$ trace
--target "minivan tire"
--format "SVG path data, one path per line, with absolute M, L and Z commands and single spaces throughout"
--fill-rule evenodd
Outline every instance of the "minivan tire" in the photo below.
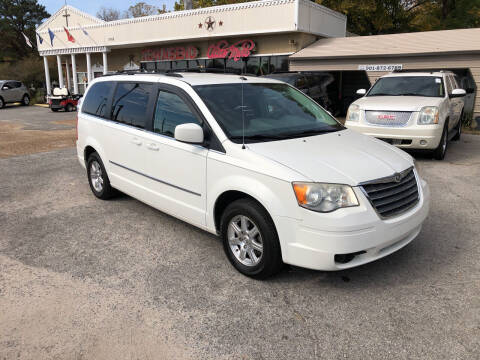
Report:
M 244 198 L 235 201 L 228 205 L 222 214 L 220 228 L 223 241 L 224 250 L 230 262 L 238 271 L 247 276 L 257 279 L 264 279 L 280 271 L 283 265 L 280 245 L 277 232 L 273 221 L 268 213 L 259 203 L 252 199 Z M 259 235 L 256 239 L 261 239 L 262 251 L 258 264 L 253 265 L 244 265 L 237 257 L 242 245 L 230 243 L 229 238 L 229 225 L 237 219 L 242 217 L 248 219 L 252 230 L 255 225 L 258 230 Z M 237 255 L 235 255 L 232 246 L 238 249 Z M 244 244 L 251 243 L 251 240 L 245 240 Z M 251 254 L 247 256 L 251 259 Z M 252 252 L 252 248 L 249 248 Z
M 437 160 L 443 160 L 445 156 L 448 146 L 448 122 L 445 122 L 445 123 L 442 134 L 439 144 L 435 150 L 433 152 L 433 157 Z
M 30 98 L 26 93 L 23 97 L 21 102 L 23 106 L 28 106 L 30 103 Z
M 111 187 L 108 176 L 103 163 L 98 153 L 94 152 L 89 157 L 87 163 L 87 175 L 90 187 L 94 195 L 98 198 L 104 200 L 108 200 L 116 195 L 116 191 Z

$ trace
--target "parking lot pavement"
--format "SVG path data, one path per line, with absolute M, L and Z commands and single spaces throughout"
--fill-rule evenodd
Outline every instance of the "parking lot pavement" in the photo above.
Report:
M 0 160 L 0 358 L 119 359 L 206 358 L 256 359 L 478 359 L 480 332 L 480 190 L 480 137 L 466 134 L 459 143 L 452 143 L 444 162 L 419 157 L 416 164 L 430 185 L 432 194 L 431 212 L 419 237 L 407 247 L 388 257 L 361 267 L 340 272 L 318 272 L 288 267 L 279 275 L 266 281 L 254 281 L 239 274 L 227 262 L 219 239 L 126 196 L 109 201 L 98 201 L 91 193 L 83 170 L 78 163 L 73 148 Z
M 76 112 L 53 112 L 48 108 L 33 106 L 8 105 L 0 111 L 0 158 L 49 151 L 74 146 L 75 136 Z

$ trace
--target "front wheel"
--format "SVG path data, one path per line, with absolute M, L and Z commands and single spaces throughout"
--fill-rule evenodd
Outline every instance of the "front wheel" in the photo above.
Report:
M 445 156 L 448 144 L 448 123 L 446 123 L 443 130 L 440 142 L 438 146 L 433 152 L 433 157 L 438 160 L 443 160 Z
M 258 279 L 263 279 L 276 273 L 280 270 L 283 264 L 278 236 L 273 221 L 265 209 L 255 201 L 251 199 L 240 199 L 230 204 L 225 210 L 222 216 L 221 223 L 221 231 L 223 242 L 224 250 L 229 260 L 238 271 L 247 276 Z
M 4 107 L 5 105 L 3 98 L 0 97 L 0 109 Z
M 21 102 L 23 106 L 28 106 L 30 103 L 30 98 L 29 96 L 25 94 L 22 99 L 22 102 Z
M 105 200 L 112 198 L 115 194 L 115 191 L 110 185 L 109 179 L 102 161 L 99 155 L 95 152 L 89 156 L 87 163 L 87 173 L 90 187 L 95 196 L 100 199 Z

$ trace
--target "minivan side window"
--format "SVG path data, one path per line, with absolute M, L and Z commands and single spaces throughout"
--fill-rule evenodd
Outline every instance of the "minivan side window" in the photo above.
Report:
M 118 82 L 118 84 L 113 98 L 111 120 L 143 129 L 145 126 L 147 119 L 148 103 L 153 86 L 152 84 L 123 82 Z
M 108 114 L 106 113 L 108 100 L 112 90 L 114 83 L 112 82 L 98 82 L 93 85 L 88 91 L 84 100 L 81 111 L 88 114 L 106 118 Z
M 182 98 L 176 94 L 166 91 L 161 90 L 158 95 L 154 120 L 154 132 L 170 137 L 174 137 L 175 127 L 178 125 L 188 123 L 195 123 L 201 125 L 200 121 L 196 117 Z

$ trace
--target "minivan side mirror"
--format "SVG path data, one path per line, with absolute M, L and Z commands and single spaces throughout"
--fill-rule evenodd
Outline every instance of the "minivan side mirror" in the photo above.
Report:
M 362 95 L 362 96 L 366 94 L 366 89 L 358 89 L 356 92 L 357 95 Z
M 463 89 L 454 89 L 450 95 L 451 98 L 460 97 L 462 97 L 466 95 L 466 91 Z
M 193 144 L 202 144 L 204 141 L 204 132 L 201 126 L 197 124 L 193 123 L 186 123 L 184 124 L 176 125 L 174 135 L 175 139 L 181 142 Z
M 10 88 L 6 85 L 4 85 L 4 87 L 3 85 L 1 89 L 3 90 L 7 90 Z

